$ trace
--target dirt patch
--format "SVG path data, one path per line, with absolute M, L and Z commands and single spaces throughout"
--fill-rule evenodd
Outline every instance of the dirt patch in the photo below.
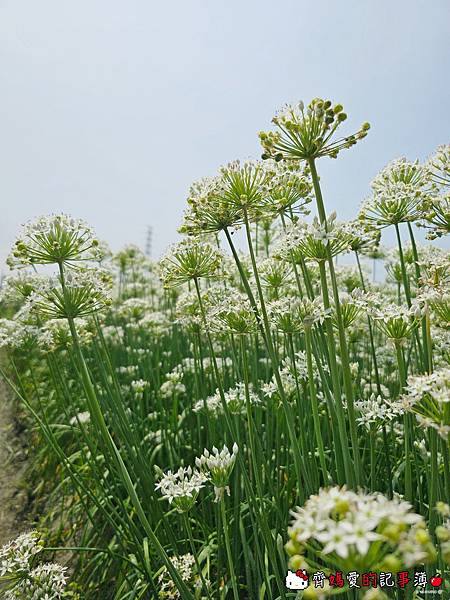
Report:
M 27 529 L 28 525 L 23 515 L 24 509 L 27 503 L 27 494 L 23 484 L 23 478 L 26 465 L 24 449 L 18 431 L 13 405 L 10 399 L 4 383 L 0 379 L 0 546 L 16 536 L 21 532 Z

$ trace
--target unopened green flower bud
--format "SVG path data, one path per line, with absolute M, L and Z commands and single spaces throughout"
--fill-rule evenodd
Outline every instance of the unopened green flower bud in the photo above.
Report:
M 394 555 L 392 554 L 388 554 L 390 555 L 386 555 L 384 559 L 382 564 L 382 568 L 387 571 L 395 573 L 399 571 L 402 567 L 401 561 Z
M 335 510 L 338 515 L 343 515 L 347 513 L 349 509 L 349 503 L 347 499 L 338 499 L 335 504 Z
M 450 530 L 443 526 L 438 526 L 435 531 L 437 538 L 441 541 L 446 541 L 450 540 Z
M 443 516 L 450 516 L 450 508 L 448 504 L 444 502 L 440 501 L 436 503 L 436 510 Z
M 298 570 L 299 569 L 306 570 L 310 567 L 303 556 L 299 554 L 296 554 L 289 559 L 289 568 L 294 571 Z
M 367 591 L 364 596 L 364 600 L 387 600 L 387 597 L 385 593 L 381 590 L 377 588 L 372 588 Z
M 430 540 L 429 535 L 427 531 L 422 529 L 416 532 L 416 541 L 421 544 L 425 544 Z
M 308 586 L 305 590 L 303 594 L 302 598 L 306 600 L 315 600 L 319 597 L 318 592 L 318 590 L 311 586 Z
M 347 118 L 347 114 L 342 112 L 338 114 L 337 118 L 339 122 L 342 122 L 346 120 Z
M 428 564 L 428 563 L 432 563 L 436 562 L 437 558 L 437 552 L 435 548 L 431 542 L 430 541 L 427 545 L 426 550 L 426 556 L 424 562 Z
M 304 549 L 300 543 L 293 539 L 290 539 L 285 545 L 284 547 L 286 552 L 291 556 L 302 553 Z

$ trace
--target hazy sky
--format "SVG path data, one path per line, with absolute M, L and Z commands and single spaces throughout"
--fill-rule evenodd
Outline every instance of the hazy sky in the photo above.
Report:
M 348 114 L 348 133 L 367 120 L 373 125 L 368 137 L 351 150 L 342 152 L 337 161 L 322 159 L 319 164 L 328 210 L 336 209 L 342 218 L 351 217 L 368 191 L 369 181 L 386 162 L 400 155 L 424 159 L 438 144 L 449 142 L 450 0 L 344 0 L 340 2 L 291 0 L 0 0 L 0 265 L 23 222 L 41 214 L 64 211 L 87 220 L 116 249 L 128 242 L 144 245 L 147 225 L 154 226 L 153 255 L 158 256 L 175 239 L 190 182 L 215 172 L 218 166 L 232 159 L 260 156 L 257 131 L 269 128 L 274 111 L 285 102 L 321 96 L 343 103 Z

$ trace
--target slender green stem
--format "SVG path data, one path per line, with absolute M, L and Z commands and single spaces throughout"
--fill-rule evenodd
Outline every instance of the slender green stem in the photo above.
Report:
M 311 331 L 309 327 L 305 327 L 305 333 L 306 351 L 308 375 L 308 381 L 310 393 L 312 410 L 313 416 L 314 428 L 320 463 L 325 484 L 330 483 L 330 477 L 326 465 L 325 453 L 321 431 L 317 396 L 315 384 L 312 357 Z
M 341 311 L 337 281 L 335 273 L 333 259 L 329 245 L 327 245 L 327 259 L 334 300 L 341 358 L 345 395 L 347 403 L 347 409 L 349 426 L 355 470 L 354 478 L 360 486 L 363 482 L 363 476 L 356 423 L 356 417 L 354 407 L 353 387 L 350 368 L 346 336 Z M 314 159 L 310 159 L 308 162 L 310 168 L 319 216 L 320 222 L 327 227 L 327 221 L 321 188 Z M 321 278 L 323 291 L 328 286 L 326 278 Z
M 355 477 L 347 441 L 348 440 L 341 394 L 341 388 L 339 378 L 333 326 L 330 319 L 325 319 L 325 327 L 330 365 L 330 369 L 334 396 L 334 402 L 338 423 L 340 448 L 342 453 L 344 465 L 343 465 L 347 481 L 352 486 L 356 484 Z M 330 304 L 326 279 L 325 263 L 319 263 L 320 276 L 322 287 L 322 293 L 323 303 L 326 311 L 330 309 Z M 340 483 L 345 484 L 342 480 Z
M 222 522 L 225 542 L 229 572 L 229 576 L 231 581 L 233 593 L 234 600 L 239 600 L 239 596 L 237 580 L 236 578 L 231 550 L 226 512 L 225 501 L 225 495 L 223 495 L 220 501 L 221 508 Z
M 376 482 L 375 484 L 376 477 L 376 431 L 375 427 L 371 426 L 369 437 L 370 449 L 370 486 L 371 491 L 376 491 Z
M 429 345 L 431 341 L 428 336 L 426 315 L 421 320 L 422 337 L 423 345 L 423 354 L 422 358 L 424 366 L 424 370 L 431 374 L 432 370 L 432 350 Z M 416 284 L 418 286 L 420 285 L 421 271 L 420 272 L 419 258 L 412 226 L 408 221 L 407 225 L 412 249 L 414 261 Z
M 208 584 L 205 579 L 200 563 L 198 559 L 196 548 L 191 525 L 190 523 L 188 514 L 185 512 L 182 516 L 184 525 L 194 559 L 198 575 L 199 575 L 202 584 L 202 588 L 208 599 L 212 598 L 211 597 Z
M 411 298 L 409 282 L 407 273 L 406 268 L 403 250 L 400 232 L 398 224 L 394 224 L 396 234 L 399 253 L 400 262 L 402 278 L 403 286 L 408 307 L 412 306 L 411 305 Z
M 256 452 L 255 431 L 255 427 L 251 408 L 250 399 L 249 379 L 246 349 L 244 336 L 241 336 L 241 353 L 243 369 L 245 394 L 245 400 L 247 419 L 249 440 L 251 460 L 253 473 L 255 478 L 258 495 L 261 499 L 263 496 L 263 486 Z
M 429 436 L 430 454 L 430 462 L 431 466 L 429 496 L 429 518 L 430 528 L 433 532 L 437 523 L 436 520 L 436 512 L 435 507 L 438 497 L 438 460 L 437 447 L 438 443 L 437 436 L 437 432 L 430 428 L 428 432 Z
M 413 502 L 412 481 L 411 449 L 411 439 L 412 434 L 411 429 L 411 421 L 409 412 L 405 412 L 403 421 L 404 425 L 404 437 L 405 459 L 405 497 L 409 502 Z M 397 361 L 399 372 L 399 386 L 400 390 L 399 393 L 401 394 L 406 384 L 406 371 L 402 348 L 402 347 L 400 342 L 396 342 L 395 346 L 396 350 Z

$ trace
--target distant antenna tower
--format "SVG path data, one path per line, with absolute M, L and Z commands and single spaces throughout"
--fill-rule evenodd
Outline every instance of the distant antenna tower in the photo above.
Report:
M 148 257 L 151 257 L 152 251 L 153 232 L 153 228 L 149 225 L 147 229 L 147 234 L 145 252 Z

